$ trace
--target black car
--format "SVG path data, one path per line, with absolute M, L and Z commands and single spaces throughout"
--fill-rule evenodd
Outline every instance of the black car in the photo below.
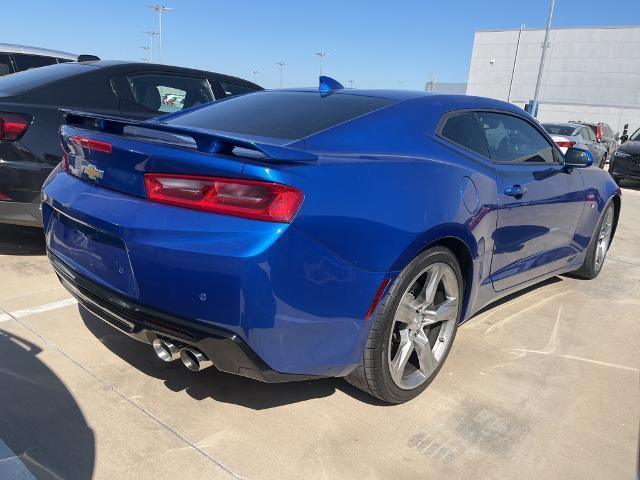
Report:
M 63 120 L 61 109 L 81 110 L 142 120 L 191 107 L 229 96 L 263 89 L 257 85 L 236 77 L 185 68 L 154 64 L 111 61 L 62 63 L 0 77 L 0 223 L 41 226 L 40 189 L 49 172 L 60 162 L 62 153 L 58 132 Z
M 640 128 L 629 136 L 624 135 L 619 139 L 623 142 L 612 157 L 609 169 L 610 173 L 618 184 L 625 178 L 640 180 Z
M 19 45 L 0 43 L 0 76 L 40 67 L 62 63 L 77 61 L 93 61 L 100 59 L 93 55 L 80 55 L 48 49 Z
M 602 144 L 606 147 L 607 151 L 606 155 L 602 162 L 603 167 L 610 160 L 617 149 L 619 145 L 618 141 L 619 137 L 618 133 L 614 133 L 610 126 L 605 123 L 592 123 L 579 121 L 570 123 L 578 123 L 586 126 L 590 128 L 594 134 L 597 142 Z

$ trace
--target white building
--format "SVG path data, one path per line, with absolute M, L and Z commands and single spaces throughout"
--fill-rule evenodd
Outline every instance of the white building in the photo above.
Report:
M 614 131 L 622 133 L 623 124 L 629 124 L 629 134 L 640 126 L 640 26 L 619 27 L 553 28 L 550 33 L 550 43 L 547 53 L 539 97 L 540 103 L 538 117 L 540 121 L 563 121 L 578 120 L 609 123 Z M 533 99 L 545 33 L 544 29 L 525 29 L 521 30 L 479 31 L 475 34 L 473 50 L 468 79 L 467 94 L 490 97 L 508 101 L 521 106 Z

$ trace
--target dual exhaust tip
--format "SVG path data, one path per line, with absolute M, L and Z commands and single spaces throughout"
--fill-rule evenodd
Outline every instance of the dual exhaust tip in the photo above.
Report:
M 157 337 L 153 340 L 152 345 L 157 357 L 166 362 L 171 362 L 180 359 L 185 367 L 192 371 L 200 371 L 213 365 L 213 362 L 202 352 L 196 348 L 179 346 L 168 340 Z

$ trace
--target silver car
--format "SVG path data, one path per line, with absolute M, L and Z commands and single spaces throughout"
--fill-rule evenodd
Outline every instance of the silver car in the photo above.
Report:
M 568 148 L 575 147 L 588 150 L 592 153 L 594 160 L 594 165 L 603 168 L 607 160 L 607 148 L 603 144 L 598 142 L 595 134 L 591 128 L 585 125 L 574 123 L 544 123 L 542 125 L 552 138 L 564 154 Z

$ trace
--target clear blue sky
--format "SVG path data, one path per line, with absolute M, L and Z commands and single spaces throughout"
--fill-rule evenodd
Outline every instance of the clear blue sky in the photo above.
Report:
M 438 81 L 466 82 L 474 32 L 481 29 L 517 28 L 523 23 L 530 27 L 545 26 L 548 0 L 414 0 L 378 1 L 351 0 L 297 1 L 163 0 L 176 10 L 164 15 L 164 59 L 167 63 L 217 71 L 252 79 L 252 69 L 260 70 L 256 81 L 266 87 L 277 87 L 279 79 L 277 61 L 286 61 L 284 86 L 311 86 L 317 83 L 319 59 L 313 52 L 324 50 L 333 54 L 325 61 L 325 73 L 342 81 L 355 80 L 354 86 L 365 88 L 400 88 L 423 89 L 425 81 L 434 75 Z M 142 31 L 157 29 L 157 14 L 145 6 L 152 1 L 136 0 L 82 1 L 76 0 L 44 1 L 22 0 L 2 7 L 0 42 L 16 43 L 98 55 L 102 58 L 137 60 L 145 54 L 139 47 L 149 43 Z M 640 0 L 556 0 L 554 26 L 584 26 L 640 24 Z

